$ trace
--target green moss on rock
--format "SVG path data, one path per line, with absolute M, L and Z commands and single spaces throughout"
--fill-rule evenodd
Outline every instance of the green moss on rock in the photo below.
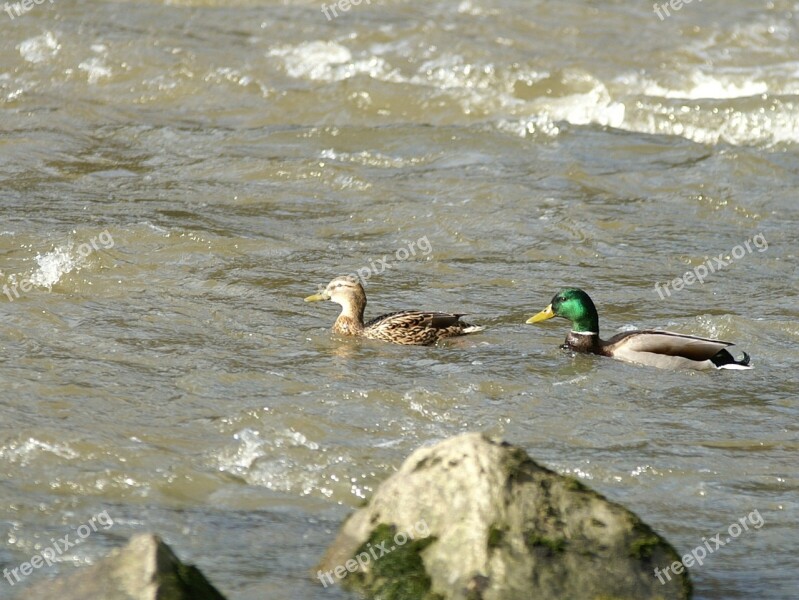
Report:
M 581 481 L 573 477 L 565 477 L 564 482 L 566 489 L 573 491 L 590 491 L 588 487 L 584 485 Z
M 567 540 L 563 538 L 552 538 L 540 535 L 534 532 L 527 532 L 525 536 L 525 542 L 528 548 L 545 548 L 552 555 L 564 552 L 567 542 Z
M 502 543 L 504 539 L 506 533 L 506 529 L 494 526 L 491 526 L 488 532 L 487 541 L 487 546 L 489 550 L 497 549 Z
M 364 571 L 356 572 L 344 581 L 347 586 L 368 593 L 369 597 L 378 600 L 444 600 L 440 595 L 430 593 L 431 579 L 427 573 L 420 553 L 429 545 L 435 541 L 434 537 L 409 540 L 404 545 L 397 545 L 394 540 L 396 527 L 381 523 L 373 531 L 368 541 L 359 547 L 354 554 L 353 558 L 362 553 L 368 554 L 378 548 L 385 548 L 387 552 L 375 560 L 371 560 Z
M 663 541 L 653 532 L 646 533 L 639 531 L 637 527 L 635 532 L 640 535 L 630 543 L 629 556 L 639 559 L 651 557 L 657 548 L 663 545 Z
M 188 598 L 195 600 L 223 600 L 222 595 L 215 589 L 195 566 L 177 562 L 174 573 L 167 573 L 160 576 L 163 588 L 158 596 L 159 600 L 181 600 Z
M 669 562 L 680 561 L 681 557 L 669 542 L 655 533 L 646 523 L 638 519 L 631 530 L 637 537 L 630 542 L 629 547 L 629 555 L 635 559 L 644 560 L 652 558 L 655 554 L 657 549 L 663 549 L 667 555 L 670 555 Z M 692 598 L 693 587 L 688 568 L 686 568 L 679 580 L 682 584 L 684 597 L 688 598 Z

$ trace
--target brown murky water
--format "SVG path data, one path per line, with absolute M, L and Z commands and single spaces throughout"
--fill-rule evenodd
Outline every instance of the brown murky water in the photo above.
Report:
M 696 1 L 661 21 L 649 3 L 504 1 L 419 4 L 373 0 L 328 20 L 317 2 L 77 2 L 54 0 L 13 17 L 1 11 L 0 72 L 0 281 L 0 385 L 0 567 L 12 570 L 69 533 L 79 543 L 13 586 L 0 579 L 0 597 L 98 558 L 136 531 L 156 530 L 186 559 L 196 562 L 231 600 L 348 598 L 342 589 L 317 586 L 307 576 L 343 518 L 419 445 L 474 429 L 502 435 L 551 468 L 574 475 L 638 513 L 685 553 L 757 509 L 765 523 L 740 534 L 692 571 L 697 598 L 791 598 L 797 590 L 797 366 L 797 243 L 799 239 L 799 110 L 795 2 Z M 663 328 L 732 340 L 753 356 L 754 371 L 709 373 L 662 372 L 560 351 L 567 323 L 523 324 L 566 284 L 587 288 L 599 306 L 604 334 L 635 326 Z M 335 340 L 328 332 L 337 307 L 301 301 L 335 275 L 380 266 L 368 279 L 369 315 L 409 307 L 466 312 L 487 331 L 429 349 Z M 726 266 L 662 299 L 655 288 L 720 255 Z M 112 524 L 80 537 L 81 526 L 102 513 Z

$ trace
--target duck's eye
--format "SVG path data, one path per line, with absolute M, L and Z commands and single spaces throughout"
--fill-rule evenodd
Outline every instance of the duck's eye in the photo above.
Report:
M 343 284 L 339 282 L 339 283 L 336 284 L 337 289 L 338 288 L 342 287 Z

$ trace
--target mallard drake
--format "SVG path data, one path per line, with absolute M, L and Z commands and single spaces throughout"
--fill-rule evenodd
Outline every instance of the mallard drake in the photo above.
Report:
M 306 297 L 305 302 L 312 302 L 328 300 L 340 305 L 342 309 L 332 328 L 333 333 L 351 336 L 358 336 L 407 345 L 430 345 L 442 338 L 463 335 L 480 331 L 485 328 L 459 321 L 463 314 L 420 311 L 401 311 L 382 315 L 366 323 L 363 320 L 364 310 L 367 302 L 365 292 L 360 282 L 353 277 L 343 276 L 332 280 L 323 292 Z
M 549 306 L 526 321 L 529 325 L 555 317 L 562 317 L 572 321 L 572 329 L 567 336 L 563 347 L 575 351 L 613 357 L 624 361 L 670 369 L 749 369 L 750 356 L 744 352 L 742 360 L 737 360 L 725 349 L 735 344 L 728 342 L 657 330 L 629 331 L 618 334 L 606 341 L 599 338 L 598 314 L 593 302 L 586 292 L 577 288 L 566 288 L 558 292 L 553 298 Z

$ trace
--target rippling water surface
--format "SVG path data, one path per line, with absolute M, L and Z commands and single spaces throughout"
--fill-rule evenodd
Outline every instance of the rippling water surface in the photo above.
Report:
M 757 509 L 765 523 L 732 539 L 692 572 L 698 598 L 794 598 L 797 590 L 797 464 L 797 244 L 799 240 L 799 63 L 796 1 L 695 1 L 661 21 L 650 2 L 509 0 L 418 3 L 372 0 L 328 20 L 318 2 L 110 2 L 54 0 L 19 14 L 0 12 L 0 281 L 0 385 L 0 567 L 14 568 L 104 510 L 114 521 L 13 587 L 0 579 L 0 597 L 102 556 L 136 531 L 155 530 L 185 559 L 196 562 L 231 600 L 349 598 L 341 589 L 316 586 L 308 575 L 342 520 L 419 445 L 474 429 L 501 435 L 549 467 L 575 476 L 638 513 L 685 553 Z M 734 340 L 754 358 L 752 372 L 664 372 L 561 351 L 567 323 L 523 324 L 564 285 L 584 286 L 599 304 L 604 335 L 638 325 Z M 378 266 L 380 258 L 390 266 L 368 277 L 369 315 L 408 307 L 467 312 L 488 330 L 429 349 L 336 339 L 329 332 L 337 307 L 301 301 L 335 275 Z M 716 256 L 729 265 L 662 300 L 655 289 Z

